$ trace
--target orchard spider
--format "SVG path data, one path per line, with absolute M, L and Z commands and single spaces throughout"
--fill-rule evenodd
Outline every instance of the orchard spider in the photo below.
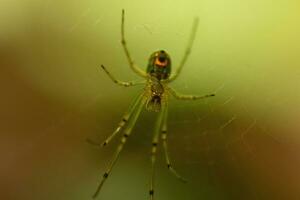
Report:
M 132 59 L 126 44 L 124 33 L 124 10 L 122 10 L 121 37 L 122 38 L 121 42 L 131 69 L 137 74 L 146 80 L 142 82 L 124 82 L 117 79 L 102 65 L 101 66 L 106 73 L 116 84 L 127 87 L 141 84 L 145 84 L 144 90 L 133 103 L 123 117 L 115 131 L 101 144 L 99 144 L 89 140 L 90 143 L 101 146 L 106 146 L 124 127 L 123 135 L 114 156 L 109 165 L 96 191 L 93 196 L 93 199 L 97 197 L 105 181 L 108 177 L 122 150 L 125 143 L 130 135 L 140 113 L 144 105 L 148 111 L 157 112 L 158 114 L 158 118 L 155 127 L 152 141 L 151 160 L 152 167 L 149 194 L 151 200 L 153 200 L 154 190 L 154 166 L 156 159 L 157 146 L 158 146 L 160 133 L 166 161 L 167 168 L 181 181 L 185 182 L 185 179 L 178 174 L 171 165 L 167 148 L 167 121 L 168 99 L 170 95 L 171 95 L 180 100 L 196 100 L 214 96 L 214 94 L 201 96 L 191 95 L 183 95 L 176 92 L 175 90 L 168 86 L 168 84 L 176 79 L 180 73 L 190 53 L 193 42 L 195 38 L 198 22 L 198 18 L 195 19 L 189 41 L 183 57 L 175 73 L 171 75 L 171 60 L 168 54 L 163 50 L 155 51 L 150 57 L 148 63 L 147 70 L 145 71 L 139 68 Z

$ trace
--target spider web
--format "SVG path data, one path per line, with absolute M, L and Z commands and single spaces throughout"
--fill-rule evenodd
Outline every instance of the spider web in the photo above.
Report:
M 222 197 L 226 196 L 230 199 L 239 199 L 247 196 L 247 199 L 261 199 L 270 198 L 266 193 L 266 189 L 256 184 L 257 180 L 253 179 L 245 180 L 249 171 L 255 171 L 260 174 L 263 171 L 267 171 L 276 163 L 280 162 L 279 160 L 272 158 L 271 152 L 276 148 L 284 148 L 284 154 L 291 155 L 297 145 L 297 140 L 293 142 L 287 140 L 275 129 L 268 124 L 267 118 L 271 108 L 279 102 L 269 101 L 265 105 L 263 100 L 261 103 L 266 107 L 259 111 L 248 103 L 244 97 L 238 94 L 234 95 L 228 95 L 227 88 L 232 89 L 238 80 L 233 80 L 228 77 L 236 77 L 234 71 L 228 73 L 222 81 L 224 81 L 216 90 L 216 97 L 223 100 L 216 102 L 209 99 L 204 102 L 185 104 L 176 106 L 176 110 L 186 110 L 193 115 L 171 123 L 180 123 L 184 133 L 185 150 L 187 154 L 185 161 L 186 165 L 206 166 L 208 179 L 212 181 L 210 186 L 221 189 L 220 194 L 225 187 L 225 193 Z M 273 169 L 268 173 L 261 175 L 271 179 L 280 180 L 288 174 L 285 174 L 279 178 L 273 173 L 279 169 Z M 285 195 L 283 191 L 284 186 L 281 185 L 282 188 L 276 190 L 268 188 L 276 197 Z M 181 83 L 182 90 L 188 90 L 189 83 L 185 83 L 186 80 L 181 79 Z M 195 74 L 191 74 L 188 79 L 195 79 L 199 82 L 204 81 Z M 195 109 L 199 106 L 204 106 L 208 109 L 203 110 Z M 213 72 L 210 74 L 214 74 L 215 68 L 212 68 Z M 246 95 L 250 96 L 249 90 Z M 177 114 L 174 116 L 181 116 L 181 114 Z M 269 184 L 260 179 L 263 183 Z M 295 192 L 293 195 L 298 196 Z M 254 79 L 249 81 L 255 81 Z

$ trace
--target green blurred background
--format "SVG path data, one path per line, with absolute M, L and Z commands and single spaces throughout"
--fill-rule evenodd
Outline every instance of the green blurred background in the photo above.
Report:
M 104 149 L 96 149 L 85 142 L 87 137 L 101 142 L 113 131 L 133 97 L 141 91 L 142 87 L 122 88 L 115 85 L 99 67 L 102 63 L 117 77 L 123 80 L 130 80 L 138 78 L 129 68 L 120 41 L 121 8 L 126 9 L 126 35 L 132 56 L 141 67 L 145 69 L 150 53 L 162 48 L 171 54 L 174 70 L 182 57 L 194 16 L 200 19 L 198 31 L 191 56 L 177 81 L 171 85 L 182 93 L 205 94 L 216 92 L 217 96 L 203 101 L 182 102 L 172 99 L 170 103 L 169 122 L 169 143 L 171 157 L 177 170 L 189 180 L 185 185 L 179 182 L 167 171 L 163 156 L 158 157 L 155 200 L 181 199 L 198 200 L 273 199 L 300 199 L 299 119 L 300 115 L 300 38 L 300 2 L 295 0 L 265 0 L 261 1 L 215 0 L 116 1 L 87 0 L 79 2 L 64 0 L 2 0 L 0 8 L 0 110 L 0 153 L 1 157 L 0 174 L 0 200 L 75 200 L 90 199 L 117 145 L 117 139 Z M 104 186 L 99 199 L 147 199 L 150 173 L 150 156 L 151 136 L 156 115 L 145 111 L 140 117 L 133 134 L 112 173 Z

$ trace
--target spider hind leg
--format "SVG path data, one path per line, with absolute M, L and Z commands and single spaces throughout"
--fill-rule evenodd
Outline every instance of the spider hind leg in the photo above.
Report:
M 164 152 L 167 166 L 168 170 L 179 180 L 183 182 L 187 182 L 187 180 L 181 176 L 179 174 L 173 167 L 171 163 L 168 150 L 167 137 L 167 118 L 168 112 L 167 114 L 168 105 L 166 102 L 166 110 L 163 117 L 163 124 L 161 128 L 161 140 L 162 138 Z
M 128 121 L 128 125 L 124 131 L 124 133 L 121 139 L 119 146 L 118 146 L 113 158 L 110 162 L 107 169 L 103 175 L 102 179 L 97 188 L 96 191 L 93 196 L 94 200 L 97 197 L 105 181 L 106 181 L 110 174 L 113 167 L 118 159 L 120 154 L 123 149 L 124 146 L 127 141 L 128 137 L 129 137 L 136 122 L 141 112 L 146 100 L 142 94 L 141 97 L 137 102 L 137 104 L 133 111 L 133 113 L 129 120 Z

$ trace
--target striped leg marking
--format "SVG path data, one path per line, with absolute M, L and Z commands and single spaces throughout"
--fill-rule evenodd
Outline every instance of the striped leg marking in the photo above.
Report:
M 144 94 L 141 94 L 134 100 L 127 112 L 123 115 L 122 119 L 119 123 L 118 126 L 112 134 L 101 144 L 90 139 L 87 139 L 87 142 L 91 144 L 96 146 L 100 146 L 104 147 L 105 146 L 120 132 L 130 119 L 132 115 L 137 107 L 141 102 L 141 98 L 142 99 Z
M 145 81 L 126 81 L 128 82 L 121 81 L 117 79 L 108 71 L 104 65 L 101 65 L 102 70 L 103 69 L 113 82 L 121 86 L 127 87 L 134 86 L 142 84 L 145 84 Z
M 164 116 L 166 109 L 165 102 L 163 102 L 162 105 L 162 107 L 159 113 L 155 126 L 154 135 L 152 140 L 151 157 L 151 171 L 150 188 L 149 192 L 150 198 L 150 200 L 153 200 L 154 198 L 154 187 L 155 169 L 156 155 L 157 151 L 157 147 L 159 142 L 160 130 L 162 126 Z
M 119 146 L 118 146 L 113 158 L 110 163 L 108 167 L 108 168 L 104 174 L 102 179 L 96 191 L 93 196 L 93 198 L 96 198 L 98 195 L 104 183 L 110 174 L 112 169 L 119 157 L 120 153 L 122 150 L 127 140 L 127 139 L 130 135 L 134 126 L 141 111 L 146 101 L 146 99 L 145 98 L 141 98 L 141 101 L 138 101 L 138 105 L 136 109 L 136 110 L 133 111 L 132 119 L 131 117 L 128 122 L 128 126 L 125 130 L 120 142 Z
M 163 147 L 164 151 L 166 160 L 167 167 L 170 171 L 170 172 L 174 174 L 176 178 L 183 182 L 187 182 L 186 179 L 179 175 L 176 170 L 172 167 L 172 165 L 170 161 L 168 150 L 167 140 L 167 107 L 166 110 L 166 111 L 164 115 L 163 125 L 161 130 L 162 134 L 161 139 L 162 137 Z M 169 106 L 167 105 L 166 105 L 166 107 Z

